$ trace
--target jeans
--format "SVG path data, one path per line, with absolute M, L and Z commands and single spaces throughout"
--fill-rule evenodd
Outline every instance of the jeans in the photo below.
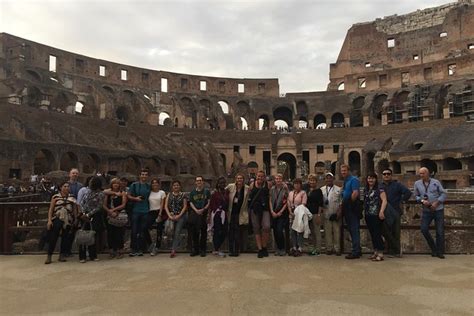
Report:
M 427 242 L 433 254 L 439 255 L 443 255 L 445 250 L 444 243 L 444 209 L 434 211 L 427 211 L 423 210 L 421 221 L 421 231 Z M 435 221 L 436 237 L 436 244 L 429 231 L 429 225 L 433 220 Z
M 158 216 L 158 211 L 150 211 L 149 213 L 148 211 L 146 218 L 146 222 L 143 234 L 144 236 L 144 241 L 147 247 L 153 243 L 151 237 L 150 232 L 149 232 L 153 227 L 154 223 L 155 223 Z
M 181 237 L 181 233 L 185 222 L 186 222 L 187 218 L 186 214 L 185 214 L 179 218 L 175 223 L 174 221 L 174 229 L 172 245 L 172 251 L 176 251 L 178 248 L 180 244 Z
M 132 216 L 132 243 L 131 248 L 132 252 L 139 252 L 143 250 L 145 246 L 144 241 L 144 232 L 146 225 L 147 213 L 133 213 Z
M 68 246 L 68 239 L 70 236 L 69 232 L 70 230 L 70 226 L 67 226 L 64 230 L 63 227 L 64 222 L 57 218 L 52 220 L 52 228 L 48 232 L 48 239 L 49 243 L 48 248 L 48 255 L 52 255 L 55 249 L 58 238 L 61 236 L 60 253 L 61 255 L 67 254 Z
M 285 236 L 284 232 L 288 232 L 289 228 L 289 222 L 288 215 L 284 214 L 281 216 L 273 219 L 273 230 L 275 242 L 278 250 L 284 250 L 286 249 L 285 244 Z
M 299 249 L 303 247 L 303 241 L 304 233 L 299 233 L 296 231 L 292 229 L 291 231 L 291 235 L 292 243 L 294 249 Z
M 370 215 L 366 214 L 365 219 L 369 232 L 371 236 L 373 248 L 374 251 L 383 251 L 384 247 L 384 243 L 382 237 L 382 226 L 383 224 L 378 215 Z
M 353 206 L 354 204 L 349 200 L 344 200 L 343 205 L 344 215 L 348 230 L 350 234 L 352 243 L 352 247 L 351 254 L 355 256 L 361 256 L 360 237 L 360 221 L 359 216 Z
M 401 216 L 399 215 L 391 226 L 388 225 L 386 220 L 383 223 L 383 235 L 386 241 L 387 241 L 388 247 L 387 252 L 390 254 L 395 255 L 399 255 L 401 251 L 400 240 L 400 232 L 401 220 Z

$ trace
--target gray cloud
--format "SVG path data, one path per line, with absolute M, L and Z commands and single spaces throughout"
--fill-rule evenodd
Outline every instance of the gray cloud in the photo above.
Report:
M 446 3 L 446 1 L 432 0 L 413 1 L 409 0 L 391 1 L 383 0 L 325 1 L 174 1 L 128 0 L 114 1 L 72 0 L 68 1 L 48 0 L 0 0 L 0 30 L 38 42 L 93 57 L 151 69 L 215 76 L 245 78 L 280 78 L 281 92 L 325 90 L 328 80 L 329 64 L 335 62 L 346 33 L 352 24 L 372 20 L 376 18 L 394 14 L 401 14 Z

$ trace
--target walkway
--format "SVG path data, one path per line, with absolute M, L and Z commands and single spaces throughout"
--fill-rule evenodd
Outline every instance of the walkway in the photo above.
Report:
M 81 315 L 91 314 L 222 315 L 270 315 L 274 314 L 337 315 L 472 315 L 474 311 L 474 256 L 461 255 L 449 256 L 445 260 L 418 255 L 407 256 L 402 259 L 391 259 L 378 263 L 369 262 L 366 255 L 362 260 L 349 261 L 339 257 L 329 256 L 292 258 L 288 257 L 272 257 L 258 260 L 254 254 L 245 254 L 238 258 L 191 258 L 183 253 L 173 260 L 165 254 L 160 254 L 156 257 L 126 258 L 119 260 L 108 260 L 104 255 L 100 262 L 77 263 L 77 256 L 67 263 L 54 262 L 50 265 L 42 264 L 46 256 L 0 256 L 0 315 L 34 314 Z

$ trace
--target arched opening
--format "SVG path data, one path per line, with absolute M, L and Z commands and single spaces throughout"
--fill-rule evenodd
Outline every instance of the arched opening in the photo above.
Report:
M 167 126 L 172 125 L 170 115 L 166 112 L 161 112 L 159 115 L 159 119 L 158 124 L 162 126 L 166 125 Z
M 333 114 L 331 118 L 331 126 L 334 127 L 338 128 L 343 127 L 345 126 L 344 119 L 344 115 L 341 113 L 337 112 Z
M 129 90 L 124 90 L 123 93 L 123 101 L 128 104 L 131 104 L 133 101 L 135 95 L 133 91 Z
M 52 109 L 63 113 L 74 114 L 74 107 L 72 106 L 72 102 L 70 102 L 68 97 L 65 93 L 61 92 L 59 92 L 51 101 L 50 105 Z
M 28 78 L 33 81 L 41 82 L 42 80 L 40 75 L 35 71 L 31 70 L 27 70 Z
M 301 116 L 299 119 L 298 124 L 298 128 L 303 129 L 307 129 L 308 127 L 308 122 L 306 118 Z
M 282 174 L 284 179 L 287 180 L 292 180 L 296 178 L 296 160 L 295 156 L 289 153 L 284 153 L 280 155 L 279 155 L 277 159 L 277 172 Z
M 53 170 L 55 163 L 54 155 L 49 150 L 43 149 L 36 153 L 33 166 L 33 173 L 37 175 L 45 174 Z
M 433 175 L 437 173 L 438 171 L 437 165 L 433 160 L 429 159 L 422 159 L 420 162 L 420 166 L 422 167 L 426 167 L 429 171 L 431 175 Z
M 364 105 L 365 101 L 365 97 L 362 96 L 355 99 L 352 104 L 352 107 L 350 115 L 350 126 L 353 127 L 359 127 L 363 126 L 363 116 L 362 109 Z
M 361 162 L 361 158 L 359 152 L 355 151 L 351 151 L 348 157 L 349 165 L 354 176 L 359 176 L 360 174 Z
M 78 159 L 76 155 L 74 153 L 70 152 L 67 152 L 63 154 L 60 159 L 60 170 L 65 171 L 69 171 L 73 168 L 78 168 Z
M 154 158 L 148 159 L 144 162 L 145 165 L 145 169 L 148 169 L 150 175 L 154 175 L 155 176 L 161 174 L 162 172 L 161 162 L 160 162 L 159 158 L 155 157 Z
M 83 112 L 84 104 L 82 102 L 78 101 L 76 101 L 75 108 L 75 113 L 78 114 L 82 114 Z
M 314 128 L 317 129 L 325 129 L 327 128 L 326 117 L 322 114 L 317 114 L 314 118 Z
M 268 130 L 269 128 L 269 123 L 270 121 L 268 115 L 264 114 L 260 116 L 258 120 L 258 129 L 261 130 Z
M 175 160 L 168 160 L 166 164 L 165 165 L 165 174 L 169 176 L 176 176 L 177 174 L 177 164 Z
M 279 130 L 288 130 L 289 126 L 287 122 L 283 120 L 276 120 L 274 123 L 274 127 Z
M 388 123 L 391 124 L 402 123 L 403 121 L 403 114 L 401 114 L 405 111 L 406 107 L 405 103 L 408 99 L 409 93 L 408 91 L 401 91 L 395 96 L 393 98 L 387 110 L 387 115 Z
M 124 122 L 127 122 L 129 118 L 129 111 L 127 107 L 123 106 L 119 106 L 116 110 L 116 114 L 117 120 Z
M 315 174 L 321 175 L 324 174 L 326 168 L 325 167 L 325 163 L 320 161 L 316 163 L 315 162 L 314 170 Z
M 85 156 L 85 160 L 83 162 L 83 173 L 90 174 L 95 173 L 98 171 L 99 167 L 100 159 L 98 156 L 98 155 L 92 153 Z
M 368 152 L 366 155 L 366 174 L 373 173 L 375 172 L 374 160 L 375 154 L 374 152 Z
M 138 175 L 141 169 L 141 164 L 138 158 L 136 157 L 128 157 L 124 162 L 124 166 L 123 170 L 127 173 L 135 175 Z
M 462 170 L 462 164 L 459 160 L 454 158 L 449 157 L 443 160 L 443 170 L 449 171 L 450 170 Z
M 222 153 L 220 153 L 220 155 L 222 163 L 225 173 L 227 173 L 226 155 Z
M 40 104 L 41 99 L 42 101 L 42 94 L 39 88 L 32 86 L 31 86 L 27 88 L 27 103 L 28 105 L 34 107 L 38 107 Z
M 254 161 L 252 161 L 247 164 L 247 172 L 249 177 L 254 178 L 255 178 L 258 171 L 258 164 Z
M 371 124 L 372 126 L 377 125 L 381 125 L 382 111 L 383 105 L 387 99 L 387 95 L 383 94 L 375 97 L 372 104 L 371 109 Z
M 175 117 L 174 123 L 174 127 L 178 127 L 179 125 L 178 126 L 179 122 L 178 117 Z
M 344 82 L 340 82 L 338 85 L 337 90 L 339 91 L 343 91 L 345 89 L 345 85 Z
M 381 174 L 382 174 L 383 170 L 389 169 L 390 167 L 390 165 L 387 159 L 383 159 L 379 161 L 378 166 L 378 173 Z
M 241 124 L 240 126 L 241 128 L 239 129 L 244 130 L 248 130 L 248 125 L 247 121 L 244 117 L 240 117 Z
M 285 121 L 288 127 L 292 127 L 293 115 L 292 111 L 289 108 L 285 107 L 278 107 L 273 111 L 273 115 L 275 122 L 280 120 Z
M 225 114 L 229 114 L 229 106 L 227 102 L 223 101 L 218 101 L 219 106 L 220 106 L 223 113 Z
M 403 173 L 401 171 L 401 164 L 397 161 L 392 161 L 392 169 L 394 174 L 399 174 Z

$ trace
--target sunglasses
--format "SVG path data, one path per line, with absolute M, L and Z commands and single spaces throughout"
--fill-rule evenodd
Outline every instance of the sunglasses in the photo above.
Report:
M 393 175 L 391 173 L 382 173 L 382 175 L 386 176 Z

